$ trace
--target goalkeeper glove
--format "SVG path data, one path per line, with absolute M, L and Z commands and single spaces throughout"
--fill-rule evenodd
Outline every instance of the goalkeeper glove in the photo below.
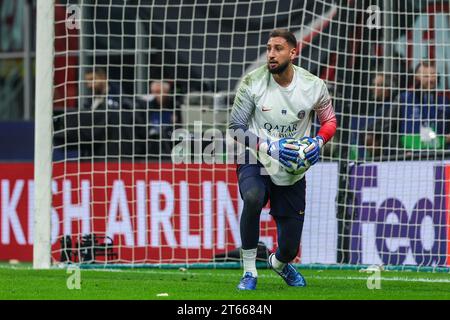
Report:
M 307 140 L 310 144 L 309 146 L 305 148 L 304 153 L 305 151 L 305 158 L 309 161 L 311 165 L 313 165 L 319 161 L 320 153 L 320 151 L 324 143 L 324 139 L 320 136 L 316 136 L 315 138 L 307 137 L 302 138 L 302 140 Z
M 299 146 L 292 144 L 295 140 L 290 138 L 283 138 L 277 141 L 272 141 L 269 139 L 265 142 L 261 143 L 259 146 L 258 151 L 262 151 L 267 153 L 268 155 L 277 160 L 282 164 L 287 167 L 293 167 L 289 161 L 296 161 L 298 157 Z

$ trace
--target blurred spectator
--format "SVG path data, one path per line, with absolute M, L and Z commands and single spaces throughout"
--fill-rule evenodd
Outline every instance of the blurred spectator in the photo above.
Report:
M 441 150 L 449 147 L 450 139 L 450 101 L 443 93 L 437 92 L 438 77 L 436 67 L 434 63 L 427 61 L 418 63 L 414 73 L 415 87 L 400 94 L 397 100 L 394 104 L 389 115 L 390 121 L 383 124 L 376 124 L 380 130 L 388 138 L 388 132 L 392 133 L 390 137 L 390 143 L 383 143 L 383 147 L 396 151 L 403 151 L 407 154 L 415 150 L 424 150 L 428 149 Z
M 352 150 L 351 159 L 363 159 L 368 160 L 381 155 L 382 145 L 387 142 L 382 140 L 386 137 L 379 126 L 385 122 L 389 121 L 388 116 L 390 112 L 392 101 L 397 97 L 397 88 L 396 79 L 391 75 L 378 71 L 373 77 L 371 81 L 369 100 L 366 104 L 361 105 L 360 111 L 352 125 L 355 137 L 351 140 L 357 140 L 356 147 Z
M 156 126 L 162 126 L 163 130 L 167 127 L 167 128 L 171 128 L 171 126 L 177 122 L 177 118 L 174 107 L 173 102 L 173 98 L 170 92 L 170 84 L 167 82 L 163 82 L 155 81 L 150 84 L 150 95 L 147 96 L 148 98 L 149 122 Z M 150 134 L 151 137 L 154 134 Z M 154 130 L 157 128 L 153 128 Z
M 142 97 L 146 105 L 147 115 L 147 132 L 149 157 L 157 159 L 170 157 L 172 144 L 171 137 L 173 131 L 181 120 L 180 114 L 175 101 L 171 92 L 171 88 L 169 83 L 164 81 L 153 81 L 150 86 L 150 94 Z
M 392 102 L 396 99 L 398 92 L 396 79 L 391 75 L 379 73 L 374 76 L 372 83 L 371 94 L 372 101 L 369 104 L 368 114 L 374 115 L 367 120 L 366 126 L 363 127 L 364 133 L 363 142 L 365 146 L 365 151 L 362 157 L 367 160 L 390 154 L 390 149 L 382 147 L 390 144 L 389 135 L 384 134 L 383 129 L 382 131 L 383 126 L 390 126 L 389 122 L 390 122 L 389 116 L 392 106 Z
M 111 109 L 120 109 L 121 105 L 120 92 L 120 88 L 113 83 L 108 81 L 106 73 L 104 69 L 100 68 L 95 68 L 91 70 L 86 72 L 84 76 L 85 83 L 86 87 L 89 91 L 87 95 L 88 97 L 85 101 L 83 105 L 84 109 L 95 110 L 99 108 L 106 109 L 107 105 Z M 129 108 L 129 101 L 125 100 L 125 102 Z
M 117 86 L 109 82 L 103 69 L 96 68 L 86 73 L 84 78 L 86 87 L 90 92 L 83 106 L 79 111 L 65 112 L 62 116 L 55 119 L 55 143 L 56 149 L 61 149 L 66 153 L 70 150 L 77 151 L 80 158 L 99 160 L 107 160 L 130 159 L 145 154 L 145 150 L 140 150 L 136 142 L 140 138 L 144 140 L 146 136 L 138 137 L 135 124 L 144 123 L 145 118 L 141 119 L 135 114 L 134 105 L 130 99 L 122 97 Z

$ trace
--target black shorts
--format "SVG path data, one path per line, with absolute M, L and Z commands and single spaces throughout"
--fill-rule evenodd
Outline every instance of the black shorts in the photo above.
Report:
M 270 214 L 275 217 L 292 217 L 302 219 L 304 219 L 306 190 L 306 182 L 305 177 L 295 183 L 295 184 L 287 186 L 279 186 L 273 183 L 269 175 L 265 174 L 261 174 L 262 165 L 259 161 L 257 164 L 246 164 L 238 165 L 237 170 L 239 189 L 241 197 L 242 199 L 246 191 L 257 186 L 264 190 L 264 206 L 270 198 Z

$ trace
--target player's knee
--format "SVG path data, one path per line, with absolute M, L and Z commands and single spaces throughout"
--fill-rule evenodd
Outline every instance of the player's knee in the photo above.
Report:
M 256 209 L 261 209 L 264 205 L 264 191 L 259 188 L 252 188 L 243 193 L 243 197 L 244 205 L 249 206 Z

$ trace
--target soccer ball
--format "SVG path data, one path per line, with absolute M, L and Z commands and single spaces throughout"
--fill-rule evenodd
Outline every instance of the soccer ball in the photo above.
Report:
M 310 144 L 308 140 L 306 139 L 301 139 L 303 140 L 299 140 L 289 141 L 289 143 L 299 146 L 298 154 L 298 160 L 296 161 L 289 161 L 292 166 L 293 167 L 285 167 L 285 169 L 289 174 L 296 175 L 300 175 L 306 172 L 311 166 L 309 162 L 305 157 L 304 149 L 308 147 Z

